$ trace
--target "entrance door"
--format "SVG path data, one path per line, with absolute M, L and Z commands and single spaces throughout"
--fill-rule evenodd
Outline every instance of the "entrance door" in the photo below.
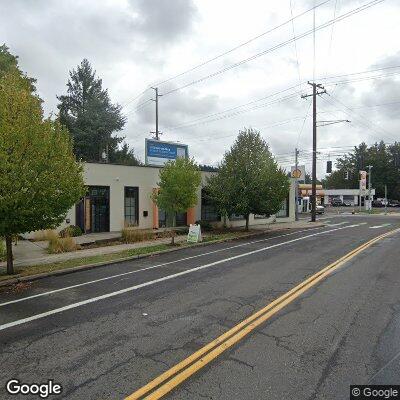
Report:
M 110 230 L 109 225 L 109 187 L 91 186 L 93 187 L 89 187 L 90 206 L 91 226 L 91 232 L 107 232 Z

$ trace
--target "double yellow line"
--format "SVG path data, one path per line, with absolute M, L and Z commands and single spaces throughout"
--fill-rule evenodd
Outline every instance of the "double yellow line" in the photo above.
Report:
M 269 319 L 287 305 L 296 299 L 309 289 L 317 284 L 333 272 L 358 254 L 378 241 L 388 236 L 400 231 L 399 228 L 376 237 L 353 250 L 327 266 L 298 285 L 263 308 L 238 324 L 182 361 L 124 399 L 131 400 L 144 398 L 147 399 L 159 399 L 171 391 L 188 378 L 202 368 L 208 364 L 222 353 L 237 343 L 251 332 L 257 327 Z

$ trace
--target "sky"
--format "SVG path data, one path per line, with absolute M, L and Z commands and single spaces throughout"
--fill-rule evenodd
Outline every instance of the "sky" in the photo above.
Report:
M 312 127 L 311 97 L 301 98 L 313 92 L 308 80 L 324 85 L 327 92 L 317 98 L 318 121 L 351 120 L 318 128 L 318 176 L 323 177 L 327 160 L 333 160 L 362 141 L 370 144 L 382 140 L 388 143 L 400 140 L 400 79 L 400 49 L 397 41 L 400 36 L 400 0 L 375 1 L 374 5 L 358 12 L 359 8 L 373 0 L 237 0 L 0 0 L 0 42 L 6 44 L 12 53 L 18 55 L 20 66 L 28 75 L 36 78 L 38 93 L 44 101 L 45 114 L 57 113 L 57 95 L 65 94 L 69 71 L 87 57 L 109 92 L 112 102 L 121 104 L 127 120 L 124 130 L 119 133 L 134 150 L 139 159 L 144 160 L 144 142 L 155 128 L 154 86 L 159 87 L 159 125 L 163 140 L 188 144 L 190 154 L 198 163 L 216 165 L 230 147 L 241 129 L 252 128 L 259 130 L 281 166 L 288 168 L 293 164 L 295 148 L 300 148 L 300 163 L 311 171 Z M 353 9 L 354 14 L 342 19 Z

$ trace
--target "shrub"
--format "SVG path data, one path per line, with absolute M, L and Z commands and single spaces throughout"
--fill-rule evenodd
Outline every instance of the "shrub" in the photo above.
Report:
M 78 246 L 72 237 L 69 237 L 61 238 L 57 236 L 53 236 L 49 241 L 48 248 L 48 252 L 54 254 L 54 253 L 58 253 L 69 252 L 78 250 Z
M 201 220 L 199 220 L 195 222 L 195 224 L 199 224 L 201 228 L 202 231 L 212 231 L 213 229 L 213 227 L 209 221 Z
M 0 261 L 5 261 L 6 259 L 6 251 L 4 243 L 2 238 L 0 238 Z
M 55 230 L 40 230 L 39 231 L 35 231 L 34 234 L 33 240 L 36 241 L 46 241 L 58 236 Z
M 75 225 L 70 225 L 63 229 L 59 232 L 60 237 L 64 237 L 62 238 L 69 237 L 74 237 L 81 236 L 83 233 L 80 227 Z
M 149 231 L 134 229 L 125 228 L 121 231 L 121 235 L 124 242 L 129 243 L 133 243 L 142 241 L 146 240 L 150 240 L 155 238 L 155 234 L 153 231 Z

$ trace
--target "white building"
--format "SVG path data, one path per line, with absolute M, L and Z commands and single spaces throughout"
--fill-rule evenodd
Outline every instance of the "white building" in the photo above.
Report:
M 151 195 L 157 188 L 157 183 L 159 179 L 159 168 L 146 166 L 129 166 L 95 163 L 85 163 L 84 168 L 84 181 L 88 188 L 87 195 L 74 207 L 68 213 L 64 222 L 60 228 L 70 225 L 79 225 L 85 233 L 96 232 L 119 231 L 126 226 L 136 226 L 140 229 L 149 229 L 170 226 L 169 218 L 164 211 L 158 209 L 151 199 Z M 211 222 L 221 222 L 221 218 L 212 205 L 207 202 L 201 186 L 198 191 L 198 202 L 196 206 L 177 216 L 177 225 L 183 226 L 191 224 L 198 220 L 207 220 Z M 268 217 L 250 215 L 250 225 L 270 223 L 276 219 L 280 221 L 294 221 L 294 184 L 292 180 L 288 197 L 282 204 L 282 208 L 276 216 Z M 228 226 L 242 226 L 246 223 L 242 216 L 232 216 L 228 222 Z M 206 178 L 211 172 L 202 172 L 202 186 L 206 185 Z
M 348 205 L 355 206 L 359 206 L 359 199 L 360 193 L 359 189 L 324 189 L 324 205 L 330 205 L 333 199 L 340 199 L 344 203 Z M 375 189 L 371 189 L 371 194 L 373 198 L 375 195 Z

